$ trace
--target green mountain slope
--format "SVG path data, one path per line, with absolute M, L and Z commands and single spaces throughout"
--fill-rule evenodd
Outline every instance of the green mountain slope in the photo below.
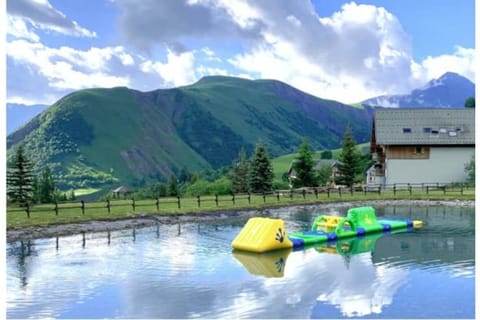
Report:
M 32 159 L 38 169 L 47 164 L 51 167 L 59 187 L 108 187 L 114 184 L 140 184 L 150 181 L 164 180 L 171 174 L 176 174 L 183 168 L 193 171 L 216 168 L 231 164 L 243 146 L 250 154 L 258 141 L 262 139 L 272 157 L 294 152 L 305 136 L 314 149 L 330 149 L 339 147 L 346 126 L 351 125 L 357 141 L 361 142 L 369 140 L 372 108 L 359 109 L 333 101 L 319 99 L 278 81 L 266 80 L 249 80 L 216 76 L 204 78 L 192 85 L 178 88 L 145 92 L 122 88 L 81 90 L 66 96 L 36 117 L 25 126 L 7 137 L 8 157 L 12 156 L 16 144 L 25 143 L 27 155 Z

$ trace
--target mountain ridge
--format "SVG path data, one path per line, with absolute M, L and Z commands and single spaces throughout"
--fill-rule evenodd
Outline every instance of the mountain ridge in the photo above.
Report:
M 466 99 L 475 95 L 475 84 L 466 78 L 456 73 L 451 72 L 447 72 L 436 79 L 432 79 L 420 88 L 412 90 L 409 94 L 388 95 L 384 95 L 368 99 L 362 102 L 363 105 L 399 108 L 425 108 L 429 107 L 446 108 L 463 108 Z
M 60 188 L 101 187 L 118 183 L 141 185 L 149 181 L 165 181 L 169 175 L 176 174 L 183 168 L 193 171 L 215 169 L 230 165 L 242 147 L 250 154 L 261 139 L 272 157 L 295 151 L 305 136 L 314 149 L 331 149 L 339 146 L 346 126 L 350 125 L 358 141 L 367 140 L 373 108 L 360 109 L 308 95 L 286 84 L 269 80 L 254 80 L 212 77 L 187 86 L 143 92 L 127 88 L 97 89 L 86 89 L 77 91 L 65 96 L 24 126 L 7 137 L 7 156 L 11 158 L 14 147 L 20 143 L 25 143 L 26 152 L 39 167 L 49 164 Z

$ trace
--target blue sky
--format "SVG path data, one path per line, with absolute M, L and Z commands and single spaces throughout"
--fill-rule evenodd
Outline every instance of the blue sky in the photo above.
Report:
M 377 95 L 405 93 L 448 71 L 456 72 L 474 81 L 475 0 L 401 0 L 351 1 L 329 0 L 113 0 L 7 0 L 7 102 L 51 104 L 70 92 L 84 88 L 125 86 L 143 91 L 187 85 L 209 75 L 227 75 L 254 79 L 265 78 L 283 81 L 314 95 L 347 103 L 358 102 Z

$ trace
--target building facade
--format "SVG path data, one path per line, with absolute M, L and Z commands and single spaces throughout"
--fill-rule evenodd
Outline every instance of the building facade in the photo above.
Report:
M 442 183 L 463 182 L 468 178 L 464 166 L 471 161 L 475 148 L 475 109 L 376 109 L 372 127 L 371 150 L 375 163 L 367 172 L 367 185 L 389 185 L 397 183 Z

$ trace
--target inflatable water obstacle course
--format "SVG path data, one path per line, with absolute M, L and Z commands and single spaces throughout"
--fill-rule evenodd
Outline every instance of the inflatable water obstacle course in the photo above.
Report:
M 286 234 L 284 221 L 280 219 L 265 218 L 259 217 L 250 218 L 239 234 L 232 242 L 232 249 L 258 253 L 262 253 L 274 250 L 290 248 L 297 249 L 333 241 L 355 237 L 361 237 L 370 234 L 382 232 L 391 232 L 397 230 L 408 230 L 422 227 L 423 222 L 418 220 L 400 219 L 377 219 L 374 207 L 359 207 L 349 209 L 346 217 L 322 215 L 318 216 L 314 221 L 311 230 Z
M 377 240 L 382 237 L 400 233 L 408 232 L 408 229 L 392 230 L 387 233 L 381 232 L 375 233 L 360 237 L 355 237 L 333 241 L 326 242 L 321 244 L 309 245 L 299 248 L 293 248 L 274 250 L 261 254 L 253 252 L 234 250 L 233 255 L 246 269 L 250 274 L 269 278 L 278 277 L 283 277 L 289 255 L 293 252 L 302 250 L 307 250 L 312 248 L 320 254 L 331 254 L 343 256 L 348 264 L 348 259 L 355 255 L 363 254 L 374 251 Z

